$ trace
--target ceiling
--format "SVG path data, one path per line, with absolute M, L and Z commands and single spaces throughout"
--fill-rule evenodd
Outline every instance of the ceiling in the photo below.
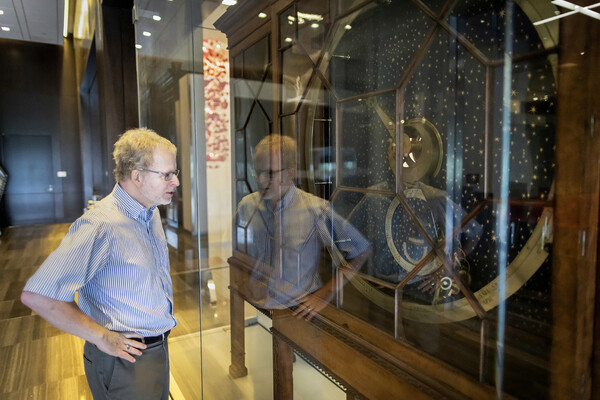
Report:
M 63 45 L 64 41 L 63 33 L 65 0 L 0 0 L 0 38 L 28 41 L 59 45 Z M 171 20 L 172 15 L 181 4 L 162 0 L 137 0 L 137 4 L 141 14 L 151 14 L 153 10 L 159 10 L 165 21 Z M 228 8 L 221 4 L 221 0 L 206 0 L 201 3 L 203 19 L 202 26 L 209 29 L 204 34 L 210 36 L 213 29 L 212 23 Z M 74 15 L 74 4 L 77 0 L 69 0 L 68 5 Z M 70 15 L 71 21 L 69 31 L 73 32 L 72 23 L 73 15 Z
M 64 0 L 0 0 L 0 38 L 20 40 L 52 44 L 63 45 L 63 40 Z

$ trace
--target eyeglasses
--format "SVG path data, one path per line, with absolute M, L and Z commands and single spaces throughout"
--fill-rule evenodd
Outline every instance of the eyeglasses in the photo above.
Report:
M 254 173 L 255 177 L 260 177 L 264 175 L 266 175 L 270 178 L 268 179 L 272 179 L 274 175 L 285 170 L 290 169 L 288 168 L 281 168 L 283 169 L 275 170 L 269 170 L 271 169 L 264 170 L 256 169 Z
M 148 172 L 155 173 L 161 175 L 166 182 L 171 181 L 174 177 L 179 176 L 180 171 L 181 170 L 177 169 L 171 172 L 163 172 L 142 168 L 138 168 L 138 170 Z

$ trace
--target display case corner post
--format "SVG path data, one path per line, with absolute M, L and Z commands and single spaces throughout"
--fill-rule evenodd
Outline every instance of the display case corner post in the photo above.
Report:
M 239 378 L 247 375 L 248 371 L 245 365 L 245 349 L 244 316 L 244 301 L 240 294 L 234 290 L 230 290 L 231 333 L 231 364 L 229 368 L 229 375 L 233 378 Z

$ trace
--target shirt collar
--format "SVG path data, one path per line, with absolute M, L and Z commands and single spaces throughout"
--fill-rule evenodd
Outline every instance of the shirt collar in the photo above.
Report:
M 147 209 L 138 202 L 132 197 L 117 183 L 113 190 L 113 195 L 117 201 L 119 208 L 127 215 L 131 218 L 137 220 L 145 222 L 149 221 L 152 218 L 156 205 L 151 207 L 150 209 Z
M 276 204 L 271 200 L 266 200 L 264 201 L 269 209 L 271 209 L 274 213 L 288 208 L 292 202 L 295 196 L 297 189 L 293 183 L 290 186 L 290 187 L 283 197 Z

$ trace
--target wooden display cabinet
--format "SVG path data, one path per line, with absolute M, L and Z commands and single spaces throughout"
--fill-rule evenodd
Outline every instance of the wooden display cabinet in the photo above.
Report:
M 260 310 L 273 318 L 274 398 L 291 398 L 293 349 L 346 388 L 348 398 L 526 398 L 587 399 L 599 396 L 598 283 L 598 244 L 600 176 L 599 106 L 600 21 L 578 14 L 537 26 L 533 23 L 555 15 L 555 6 L 544 1 L 329 1 L 283 1 L 249 0 L 230 8 L 214 25 L 228 36 L 231 64 L 236 202 L 257 189 L 252 174 L 253 147 L 267 134 L 275 132 L 295 138 L 298 148 L 297 187 L 330 201 L 336 212 L 358 228 L 373 245 L 373 254 L 366 265 L 340 290 L 335 300 L 310 322 L 293 317 L 290 310 Z M 243 304 L 250 300 L 254 260 L 249 254 L 248 226 L 234 224 L 234 255 L 230 260 L 232 357 L 231 376 L 245 376 Z M 325 270 L 342 275 L 344 270 L 324 261 Z

